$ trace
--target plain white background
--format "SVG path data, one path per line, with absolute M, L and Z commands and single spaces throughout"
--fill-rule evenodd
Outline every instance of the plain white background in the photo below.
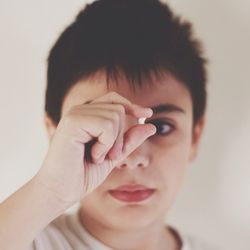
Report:
M 206 54 L 210 61 L 209 68 L 209 98 L 206 128 L 198 158 L 190 168 L 174 205 L 169 212 L 167 219 L 169 223 L 210 241 L 216 242 L 231 249 L 243 250 L 250 248 L 250 131 L 250 84 L 249 80 L 250 66 L 250 52 L 249 48 L 250 40 L 250 19 L 249 14 L 250 2 L 246 0 L 216 0 L 204 1 L 194 0 L 190 1 L 170 0 L 169 3 L 175 11 L 194 23 L 195 32 L 204 42 Z M 1 117 L 0 130 L 0 201 L 2 201 L 36 174 L 40 167 L 48 148 L 47 136 L 43 122 L 44 96 L 46 80 L 46 59 L 50 48 L 60 33 L 73 19 L 86 2 L 73 0 L 15 1 L 0 0 L 0 113 Z

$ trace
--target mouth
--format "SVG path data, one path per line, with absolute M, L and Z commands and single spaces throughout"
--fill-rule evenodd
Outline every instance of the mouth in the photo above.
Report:
M 142 185 L 124 185 L 112 190 L 109 190 L 109 194 L 114 198 L 121 201 L 126 202 L 139 202 L 143 201 L 147 199 L 155 193 L 156 189 L 147 187 Z

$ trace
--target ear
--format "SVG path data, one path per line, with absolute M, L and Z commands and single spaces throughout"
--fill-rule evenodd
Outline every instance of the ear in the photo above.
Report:
M 190 156 L 189 160 L 192 161 L 197 157 L 198 149 L 203 132 L 205 124 L 205 116 L 203 115 L 196 124 L 194 128 L 193 127 L 192 138 L 192 142 Z
M 51 141 L 52 138 L 55 132 L 56 128 L 56 126 L 49 115 L 45 112 L 44 117 L 44 121 L 46 128 L 47 133 L 49 141 Z

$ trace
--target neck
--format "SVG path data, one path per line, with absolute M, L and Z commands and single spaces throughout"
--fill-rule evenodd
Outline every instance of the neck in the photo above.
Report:
M 97 221 L 89 216 L 85 216 L 81 210 L 79 215 L 81 223 L 88 232 L 98 240 L 102 242 L 105 245 L 113 249 L 125 249 L 148 250 L 156 250 L 154 249 L 163 250 L 177 250 L 181 249 L 181 243 L 172 230 L 165 225 L 163 220 L 154 223 L 144 228 L 128 229 L 120 229 L 109 227 Z

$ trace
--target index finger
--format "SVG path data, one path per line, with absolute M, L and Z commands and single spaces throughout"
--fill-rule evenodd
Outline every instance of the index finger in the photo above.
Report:
M 115 92 L 109 92 L 109 93 L 94 100 L 89 103 L 108 103 L 121 104 L 124 106 L 126 113 L 128 113 L 138 118 L 141 117 L 151 117 L 153 113 L 153 111 L 152 109 L 147 107 L 143 107 L 139 105 L 133 103 L 124 97 Z

